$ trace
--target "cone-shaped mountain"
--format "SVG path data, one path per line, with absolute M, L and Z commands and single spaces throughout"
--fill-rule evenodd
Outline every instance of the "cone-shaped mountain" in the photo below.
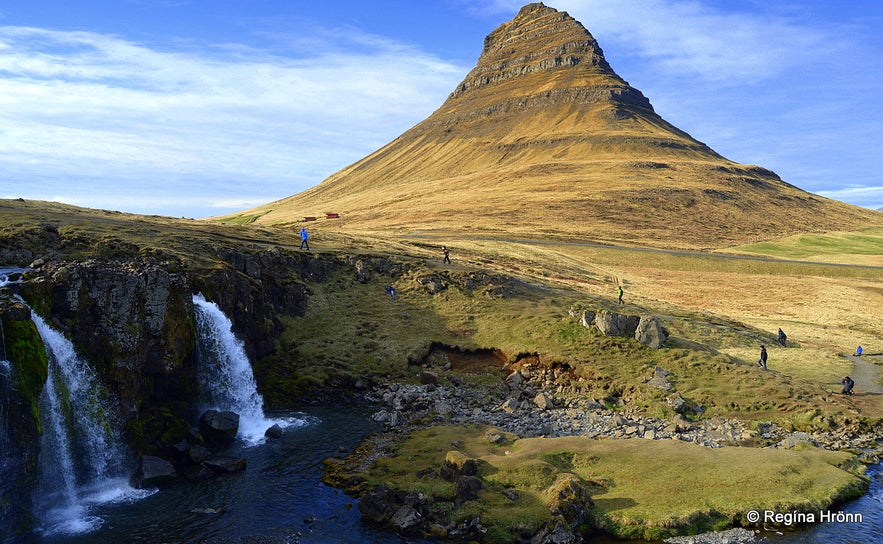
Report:
M 476 65 L 437 111 L 387 145 L 300 194 L 241 213 L 265 224 L 291 223 L 311 215 L 339 212 L 351 229 L 465 232 L 502 236 L 550 236 L 669 247 L 718 247 L 809 231 L 852 230 L 880 222 L 883 214 L 816 196 L 785 183 L 770 170 L 731 162 L 658 116 L 648 99 L 614 72 L 593 36 L 568 14 L 535 2 L 522 8 L 515 17 L 486 36 L 483 51 Z

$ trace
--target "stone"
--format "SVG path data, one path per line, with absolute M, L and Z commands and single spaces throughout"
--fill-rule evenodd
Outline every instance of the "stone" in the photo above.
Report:
M 589 519 L 589 513 L 594 505 L 586 485 L 577 475 L 570 473 L 561 473 L 546 492 L 546 496 L 550 497 L 548 504 L 549 509 L 552 514 L 563 518 L 572 529 L 586 523 Z
M 284 431 L 282 427 L 278 424 L 274 424 L 265 431 L 265 437 L 273 439 L 279 439 L 284 435 Z
M 519 404 L 517 400 L 513 398 L 509 398 L 502 403 L 497 409 L 499 411 L 503 411 L 510 414 L 514 413 L 518 410 Z
M 576 535 L 573 530 L 560 523 L 556 523 L 553 527 L 545 527 L 535 534 L 534 537 L 530 540 L 530 544 L 579 544 L 584 541 L 580 536 Z
M 203 465 L 209 468 L 213 472 L 217 474 L 223 474 L 244 471 L 247 465 L 247 461 L 246 458 L 237 458 L 222 457 L 209 459 L 203 462 Z
M 423 522 L 423 517 L 417 509 L 412 505 L 408 504 L 404 504 L 395 511 L 390 519 L 389 523 L 397 533 L 406 536 L 417 536 L 421 533 L 420 529 Z
M 656 367 L 654 371 L 654 376 L 647 382 L 650 386 L 665 390 L 671 390 L 674 388 L 668 378 L 671 373 L 659 367 Z
M 438 375 L 432 372 L 426 371 L 421 373 L 420 380 L 421 385 L 434 385 L 438 384 L 439 380 Z
M 664 345 L 668 338 L 668 333 L 655 316 L 644 315 L 640 317 L 635 333 L 635 339 L 642 344 L 655 349 L 659 349 Z
M 226 411 L 208 410 L 199 418 L 199 426 L 200 432 L 207 443 L 217 445 L 224 445 L 232 443 L 235 439 L 239 425 L 239 415 L 234 412 Z
M 210 458 L 212 454 L 210 450 L 205 447 L 201 445 L 194 445 L 189 447 L 187 454 L 188 454 L 188 458 L 191 464 L 199 464 Z
M 602 310 L 596 313 L 594 322 L 595 326 L 604 334 L 608 336 L 633 336 L 637 328 L 639 321 L 639 317 L 620 314 L 606 310 Z
M 170 484 L 176 481 L 178 477 L 176 469 L 168 460 L 153 456 L 145 455 L 141 459 L 141 467 L 139 472 L 138 485 L 139 488 L 152 487 L 162 487 Z
M 455 481 L 461 476 L 475 476 L 478 472 L 478 465 L 476 460 L 469 457 L 459 450 L 452 450 L 447 452 L 442 468 L 440 470 L 441 477 L 450 481 Z
M 358 507 L 360 514 L 363 519 L 379 523 L 385 523 L 390 519 L 394 512 L 392 501 L 392 494 L 386 486 L 381 485 L 371 490 L 362 496 L 358 502 Z
M 673 409 L 675 413 L 680 414 L 684 414 L 688 412 L 689 408 L 688 404 L 685 399 L 684 400 L 678 391 L 674 395 L 670 396 L 666 399 L 666 403 Z
M 544 392 L 540 392 L 534 397 L 533 401 L 536 406 L 541 410 L 546 410 L 554 407 L 554 401 L 551 396 Z
M 525 379 L 521 372 L 515 371 L 510 374 L 506 379 L 506 383 L 512 387 L 520 387 L 524 383 Z
M 457 501 L 462 503 L 463 502 L 477 499 L 479 495 L 479 491 L 485 488 L 479 477 L 472 475 L 461 475 L 456 479 Z

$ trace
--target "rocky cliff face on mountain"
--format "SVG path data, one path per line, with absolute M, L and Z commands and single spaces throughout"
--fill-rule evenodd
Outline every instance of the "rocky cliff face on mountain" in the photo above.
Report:
M 782 181 L 775 173 L 760 167 L 739 164 L 726 159 L 657 115 L 648 99 L 613 71 L 594 37 L 568 14 L 537 3 L 524 6 L 515 18 L 487 35 L 479 61 L 437 111 L 390 143 L 303 193 L 242 213 L 264 224 L 292 222 L 330 210 L 344 214 L 348 228 L 445 230 L 467 229 L 488 233 L 525 235 L 540 234 L 671 247 L 720 247 L 805 231 L 848 230 L 881 220 L 879 214 L 807 193 Z

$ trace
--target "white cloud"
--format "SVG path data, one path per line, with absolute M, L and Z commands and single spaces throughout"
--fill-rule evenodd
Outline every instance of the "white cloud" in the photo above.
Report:
M 883 186 L 851 186 L 840 189 L 832 190 L 819 191 L 818 194 L 825 197 L 848 202 L 861 202 L 863 207 L 874 209 L 878 209 L 883 208 Z
M 86 32 L 67 32 L 0 26 L 0 92 L 0 167 L 8 181 L 25 184 L 30 195 L 57 195 L 57 187 L 77 183 L 77 200 L 108 200 L 107 190 L 119 192 L 114 198 L 120 202 L 180 203 L 188 194 L 228 199 L 217 191 L 227 189 L 230 197 L 242 202 L 264 202 L 299 192 L 376 148 L 431 113 L 466 71 L 426 54 L 385 40 L 374 40 L 370 52 L 323 51 L 291 58 L 241 47 L 195 47 L 166 51 L 105 35 Z

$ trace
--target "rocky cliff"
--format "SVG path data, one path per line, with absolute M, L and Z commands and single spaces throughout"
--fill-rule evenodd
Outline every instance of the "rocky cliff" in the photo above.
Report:
M 275 250 L 248 252 L 228 248 L 220 251 L 216 268 L 183 270 L 178 263 L 129 258 L 107 261 L 100 260 L 36 262 L 37 268 L 24 272 L 22 281 L 6 286 L 0 294 L 0 323 L 3 333 L 2 358 L 9 360 L 0 371 L 0 415 L 2 420 L 3 468 L 4 485 L 0 489 L 0 525 L 22 535 L 34 524 L 30 494 L 35 482 L 42 426 L 39 401 L 47 375 L 47 353 L 31 318 L 31 309 L 73 342 L 81 358 L 87 360 L 113 398 L 118 401 L 126 440 L 137 454 L 167 455 L 193 426 L 198 397 L 195 362 L 196 336 L 192 293 L 202 292 L 229 316 L 253 361 L 272 355 L 283 317 L 303 314 L 307 295 L 306 280 L 322 280 L 322 270 L 328 265 L 308 256 Z

